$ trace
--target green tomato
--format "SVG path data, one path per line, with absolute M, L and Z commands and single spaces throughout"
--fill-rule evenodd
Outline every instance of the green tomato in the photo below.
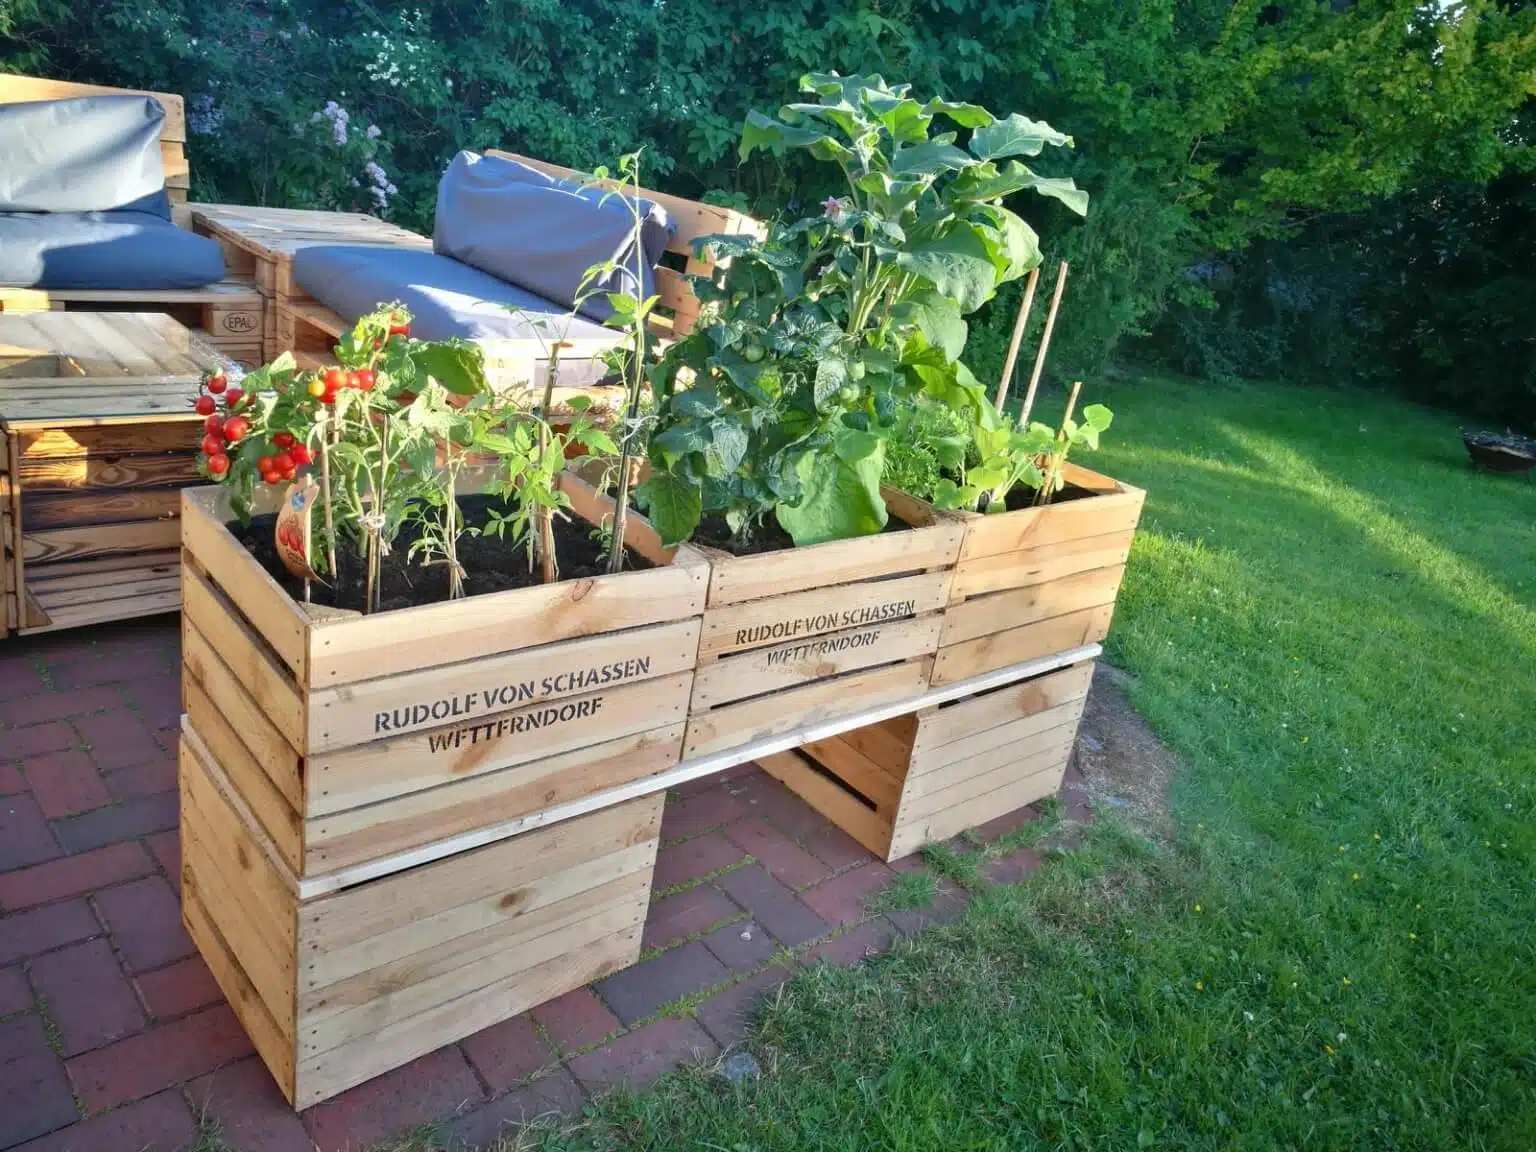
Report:
M 865 364 L 860 360 L 853 360 L 848 365 L 848 374 L 850 379 L 857 381 L 864 378 L 866 371 Z
M 743 355 L 746 360 L 751 363 L 755 363 L 759 362 L 764 358 L 765 352 L 764 346 L 760 343 L 754 341 L 747 344 L 743 350 Z
M 845 385 L 838 390 L 838 397 L 841 402 L 846 405 L 851 405 L 860 397 L 860 390 L 856 387 L 852 385 Z

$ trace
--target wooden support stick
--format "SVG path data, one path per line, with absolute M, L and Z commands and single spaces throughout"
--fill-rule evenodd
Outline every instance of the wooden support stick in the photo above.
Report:
M 1063 294 L 1069 266 L 1065 260 L 1059 266 L 1051 303 L 1036 356 L 1031 377 L 1021 410 L 1018 427 L 1026 427 L 1042 373 L 1055 322 Z
M 1042 484 L 1036 493 L 1034 504 L 1039 505 L 1048 504 L 1055 491 L 1060 487 L 1062 468 L 1070 446 L 1066 441 L 1066 426 L 1072 418 L 1082 385 L 1082 381 L 1075 381 L 1073 385 L 1061 424 L 1056 435 L 1056 442 L 1049 460 L 1048 470 Z
M 1003 412 L 1007 395 L 1013 376 L 1022 339 L 1026 328 L 1037 286 L 1039 275 L 1038 264 L 1029 275 L 1021 305 L 1012 334 L 1003 370 L 995 396 L 995 408 L 999 415 Z

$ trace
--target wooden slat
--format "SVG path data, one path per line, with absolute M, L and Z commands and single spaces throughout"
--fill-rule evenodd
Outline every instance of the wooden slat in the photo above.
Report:
M 905 774 L 916 729 L 915 717 L 908 715 L 895 720 L 854 729 L 840 736 L 843 741 L 898 780 Z
M 702 613 L 705 577 L 701 569 L 673 566 L 565 581 L 326 624 L 316 629 L 313 642 L 311 683 L 318 688 L 486 657 L 622 628 L 669 622 Z M 486 628 L 488 618 L 506 622 L 501 628 Z
M 64 303 L 104 303 L 120 305 L 207 304 L 235 307 L 264 308 L 264 299 L 253 277 L 231 274 L 212 284 L 194 288 L 154 289 L 58 289 L 44 290 L 0 288 L 0 311 L 11 312 L 14 305 L 23 305 L 19 310 L 40 311 L 61 310 Z
M 244 550 L 213 513 L 219 494 L 218 488 L 184 489 L 181 525 L 182 544 L 199 566 L 241 612 L 294 675 L 298 685 L 309 683 L 308 629 L 294 602 L 261 566 Z
M 174 547 L 180 538 L 178 522 L 159 520 L 54 529 L 22 533 L 22 552 L 29 563 L 41 565 L 66 560 L 80 559 L 120 552 L 137 552 Z
M 923 755 L 964 740 L 976 733 L 986 731 L 1011 722 L 1021 716 L 1036 714 L 1087 696 L 1095 663 L 1086 661 L 1049 674 L 980 694 L 948 705 L 926 710 L 920 719 L 912 746 L 914 754 Z
M 703 549 L 711 564 L 708 604 L 711 608 L 750 600 L 919 571 L 944 568 L 953 564 L 965 529 L 960 524 L 946 521 L 925 526 L 739 558 L 714 549 Z
M 920 696 L 927 687 L 934 658 L 925 656 L 914 661 L 827 679 L 746 702 L 725 706 L 690 718 L 684 749 L 685 759 L 701 757 L 902 698 Z
M 177 519 L 180 511 L 180 493 L 176 489 L 72 494 L 34 494 L 28 486 L 24 486 L 22 505 L 25 522 L 29 529 L 34 529 L 143 520 Z
M 1054 714 L 1052 726 L 928 770 L 910 775 L 903 796 L 898 822 L 926 816 L 1007 783 L 1007 772 L 1023 776 L 1033 773 L 1020 767 L 1047 753 L 1056 752 L 1065 758 L 1075 739 L 1080 708 L 1068 704 L 1064 712 Z
M 940 644 L 946 646 L 1007 628 L 1016 627 L 1087 608 L 1114 603 L 1124 574 L 1125 564 L 1073 574 L 1041 583 L 972 598 L 949 606 L 944 613 Z
M 695 713 L 739 700 L 757 697 L 852 671 L 928 655 L 936 652 L 941 623 L 937 614 L 841 632 L 742 653 L 698 667 L 690 709 Z
M 871 580 L 710 608 L 705 614 L 699 657 L 714 657 L 771 644 L 801 640 L 839 630 L 860 627 L 875 621 L 895 621 L 923 615 L 943 607 L 948 601 L 951 572 L 946 570 L 887 580 Z
M 167 454 L 105 458 L 82 457 L 29 459 L 20 463 L 16 470 L 17 479 L 29 493 L 65 492 L 89 489 L 121 489 L 125 491 L 175 485 L 182 486 L 198 480 L 196 456 L 191 454 L 172 455 Z M 179 518 L 179 491 L 174 496 Z M 110 493 L 95 493 L 96 498 L 108 498 Z
M 105 609 L 109 603 L 129 599 L 170 597 L 173 601 L 180 595 L 180 574 L 173 569 L 156 573 L 145 573 L 129 570 L 92 575 L 90 584 L 80 584 L 80 576 L 68 578 L 63 582 L 38 578 L 36 569 L 28 581 L 28 589 L 46 613 L 53 615 L 62 609 L 84 606 L 99 606 Z
M 970 514 L 966 519 L 967 533 L 959 558 L 961 562 L 1004 553 L 1016 552 L 1087 537 L 1107 535 L 1135 528 L 1145 495 L 1137 489 L 1114 494 L 1075 499 L 1045 506 L 991 515 Z
M 1129 556 L 1134 530 L 1129 528 L 1114 533 L 1070 540 L 1017 552 L 1004 552 L 972 560 L 956 566 L 951 592 L 953 600 L 1056 580 L 1066 576 L 1096 569 L 1122 567 Z
M 187 460 L 189 452 L 195 451 L 197 438 L 186 425 L 149 423 L 141 426 L 75 426 L 30 430 L 19 436 L 19 474 L 26 476 L 31 465 L 49 461 L 73 461 L 84 458 L 105 464 L 120 463 L 126 466 L 162 454 L 173 454 L 176 460 Z
M 569 752 L 684 721 L 693 673 L 683 672 L 575 697 L 508 710 L 461 725 L 453 725 L 310 756 L 306 769 L 311 811 L 317 814 L 343 810 Z
M 1113 612 L 1113 604 L 1096 607 L 940 648 L 933 669 L 933 686 L 939 686 L 1084 645 L 1099 642 L 1106 636 Z
M 1067 761 L 1065 754 L 1053 759 L 1049 756 L 1044 757 L 1037 771 L 1012 779 L 994 790 L 971 798 L 921 820 L 913 821 L 896 829 L 892 838 L 890 859 L 900 858 L 916 850 L 926 843 L 941 841 L 1055 794 L 1061 786 Z

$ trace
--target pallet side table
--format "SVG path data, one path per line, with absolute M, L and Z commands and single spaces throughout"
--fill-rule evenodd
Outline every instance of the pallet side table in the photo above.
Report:
M 44 312 L 0 315 L 0 531 L 3 542 L 7 628 L 28 634 L 176 610 L 180 605 L 179 554 L 179 488 L 198 481 L 196 456 L 201 418 L 191 408 L 205 370 L 219 366 L 216 356 L 171 318 L 159 313 Z

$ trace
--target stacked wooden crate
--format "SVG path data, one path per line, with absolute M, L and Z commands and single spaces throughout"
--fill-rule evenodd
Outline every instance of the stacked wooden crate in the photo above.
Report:
M 185 918 L 192 934 L 292 1104 L 304 1106 L 629 963 L 637 957 L 659 826 L 661 793 L 600 805 L 541 831 L 553 812 L 674 769 L 680 760 L 709 569 L 694 553 L 663 551 L 646 521 L 633 516 L 625 536 L 655 567 L 364 616 L 299 604 L 276 583 L 227 529 L 216 488 L 187 492 L 183 509 L 183 818 Z M 605 510 L 595 493 L 568 474 L 560 479 L 577 515 L 598 522 Z

